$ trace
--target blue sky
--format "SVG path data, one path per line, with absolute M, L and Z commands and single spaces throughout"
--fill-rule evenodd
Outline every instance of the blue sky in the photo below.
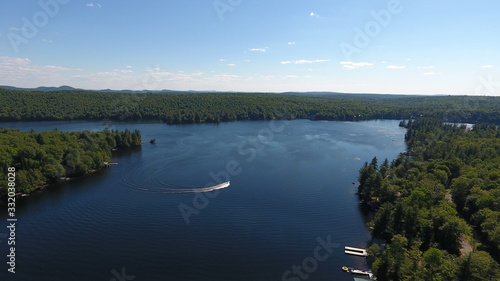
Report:
M 495 0 L 472 1 L 400 0 L 307 0 L 211 0 L 179 1 L 167 0 L 133 1 L 105 0 L 99 1 L 53 0 L 23 1 L 3 1 L 0 5 L 0 84 L 27 87 L 68 85 L 88 89 L 150 89 L 280 92 L 287 91 L 331 91 L 357 93 L 500 95 L 500 37 L 497 32 L 500 25 L 500 2 Z

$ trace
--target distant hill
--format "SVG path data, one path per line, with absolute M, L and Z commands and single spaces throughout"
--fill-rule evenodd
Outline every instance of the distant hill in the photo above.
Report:
M 196 91 L 192 90 L 184 91 L 163 89 L 161 90 L 131 90 L 127 89 L 119 90 L 106 89 L 96 90 L 81 89 L 65 85 L 58 87 L 45 87 L 43 86 L 35 88 L 21 88 L 10 86 L 4 86 L 0 85 L 0 89 L 18 90 L 27 91 L 42 91 L 44 92 L 70 90 L 82 90 L 96 92 L 123 93 L 163 93 L 168 94 L 191 93 L 260 93 L 258 92 L 249 92 L 227 91 L 222 92 L 220 91 Z M 269 94 L 288 95 L 327 97 L 339 97 L 347 99 L 355 99 L 370 100 L 374 99 L 378 100 L 388 98 L 418 97 L 420 95 L 407 95 L 391 94 L 369 93 L 353 93 L 331 92 L 326 91 L 322 92 L 318 91 L 302 92 L 287 91 L 289 92 L 265 92 Z
M 65 85 L 57 87 L 50 87 L 42 86 L 35 88 L 23 88 L 4 85 L 0 85 L 0 89 L 18 90 L 25 91 L 39 91 L 48 92 L 52 91 L 75 90 L 85 90 L 95 92 L 129 93 L 190 93 L 241 93 L 237 91 L 225 91 L 223 92 L 211 90 L 212 91 L 196 91 L 192 90 L 184 91 L 163 89 L 161 90 L 132 90 L 128 89 L 118 90 L 106 89 L 96 90 L 92 90 L 77 88 Z M 274 94 L 291 95 L 323 96 L 331 95 L 340 96 L 348 96 L 353 95 L 357 96 L 376 95 L 384 95 L 386 94 L 376 94 L 372 93 L 360 94 L 345 93 L 335 92 L 296 92 L 290 91 L 288 92 L 275 92 Z M 243 93 L 256 93 L 254 92 L 240 92 Z M 386 95 L 388 96 L 400 96 L 398 95 Z M 266 92 L 272 94 L 271 92 Z
M 121 90 L 103 89 L 99 90 L 92 90 L 77 88 L 65 85 L 57 87 L 50 87 L 42 86 L 35 88 L 23 88 L 4 85 L 0 85 L 0 89 L 16 90 L 25 91 L 36 91 L 49 92 L 53 91 L 76 90 L 82 90 L 96 92 L 102 92 L 125 93 L 212 93 L 218 91 L 180 91 L 164 89 L 162 90 L 131 90 L 127 89 Z
M 35 88 L 21 88 L 9 86 L 0 85 L 0 88 L 5 89 L 14 90 L 33 91 L 40 91 L 47 92 L 52 91 L 71 90 L 76 90 L 76 88 L 72 88 L 74 87 L 64 85 L 59 87 L 45 87 L 43 86 Z

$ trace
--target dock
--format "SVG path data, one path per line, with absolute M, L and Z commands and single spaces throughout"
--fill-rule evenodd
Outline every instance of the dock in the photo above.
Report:
M 367 251 L 364 249 L 351 247 L 345 246 L 345 254 L 349 254 L 358 256 L 367 257 L 368 255 Z

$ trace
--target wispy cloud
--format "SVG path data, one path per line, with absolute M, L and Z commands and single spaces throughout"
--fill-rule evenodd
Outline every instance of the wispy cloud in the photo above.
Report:
M 10 27 L 9 30 L 12 31 L 22 31 L 27 29 L 25 27 L 21 28 L 15 27 Z
M 232 67 L 236 66 L 236 64 L 231 63 L 229 64 L 226 65 Z
M 89 7 L 94 7 L 94 4 L 92 3 L 87 3 L 86 6 Z
M 135 72 L 129 69 L 113 69 L 113 72 L 116 73 L 126 74 L 129 73 L 131 73 Z
M 257 52 L 266 52 L 266 49 L 268 48 L 253 48 L 251 49 L 250 50 L 250 51 Z
M 484 68 L 492 68 L 495 66 L 491 65 L 484 65 L 480 67 Z
M 286 61 L 282 61 L 281 64 L 305 64 L 318 63 L 331 61 L 328 59 L 318 59 L 316 60 L 304 60 Z
M 433 66 L 424 66 L 420 67 L 417 67 L 417 69 L 432 69 L 435 67 Z
M 426 72 L 422 74 L 426 76 L 431 76 L 437 74 L 434 72 Z
M 88 7 L 92 7 L 90 8 L 96 7 L 101 8 L 102 6 L 101 4 L 97 3 L 98 4 L 91 3 L 87 3 L 86 6 Z
M 221 83 L 239 80 L 241 78 L 239 75 L 229 74 L 216 74 L 211 76 L 203 78 L 204 81 L 211 83 Z
M 0 84 L 27 87 L 36 87 L 42 85 L 59 85 L 68 84 L 66 78 L 69 71 L 80 71 L 81 69 L 68 68 L 68 67 L 52 65 L 39 65 L 33 64 L 29 58 L 9 57 L 0 57 Z
M 289 42 L 286 44 L 291 45 L 295 45 L 297 43 L 295 42 Z
M 218 77 L 229 78 L 237 78 L 241 77 L 238 75 L 226 74 L 222 74 L 220 75 L 214 75 L 214 77 Z
M 40 40 L 44 43 L 51 43 L 54 41 L 46 39 L 45 39 Z
M 348 61 L 342 61 L 340 63 L 344 69 L 353 69 L 369 66 L 375 65 L 374 64 L 366 62 L 359 62 L 359 63 Z
M 404 69 L 407 67 L 405 66 L 390 65 L 386 67 L 389 69 Z
M 319 15 L 313 12 L 312 11 L 309 15 L 312 17 L 319 17 Z
M 18 66 L 27 65 L 31 64 L 31 60 L 27 58 L 9 57 L 0 57 L 0 65 L 3 66 Z

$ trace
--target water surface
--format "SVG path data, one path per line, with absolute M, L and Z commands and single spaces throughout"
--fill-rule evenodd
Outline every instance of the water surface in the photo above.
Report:
M 1 280 L 111 280 L 124 273 L 135 280 L 204 280 L 282 280 L 283 273 L 304 262 L 309 269 L 307 280 L 352 280 L 352 275 L 340 271 L 343 265 L 361 268 L 366 266 L 363 258 L 343 254 L 343 245 L 364 247 L 370 237 L 357 203 L 355 182 L 359 168 L 373 157 L 393 159 L 404 149 L 404 130 L 398 127 L 399 121 L 323 122 L 297 120 L 284 122 L 255 121 L 213 124 L 179 125 L 171 126 L 160 123 L 77 122 L 36 122 L 0 123 L 0 127 L 40 131 L 57 129 L 61 131 L 116 129 L 140 129 L 145 143 L 140 148 L 116 153 L 112 159 L 119 164 L 103 171 L 54 186 L 18 202 L 16 238 L 16 275 L 6 274 L 6 240 L 0 237 L 0 247 L 2 255 Z M 209 193 L 171 193 L 172 188 L 202 187 L 231 179 L 230 187 Z M 313 257 L 321 239 L 340 245 L 330 254 L 323 249 L 319 253 L 329 258 L 321 262 Z M 6 208 L 0 212 L 1 232 L 6 233 Z M 291 280 L 305 280 L 292 273 L 285 276 Z M 150 138 L 156 138 L 156 145 L 148 144 Z

